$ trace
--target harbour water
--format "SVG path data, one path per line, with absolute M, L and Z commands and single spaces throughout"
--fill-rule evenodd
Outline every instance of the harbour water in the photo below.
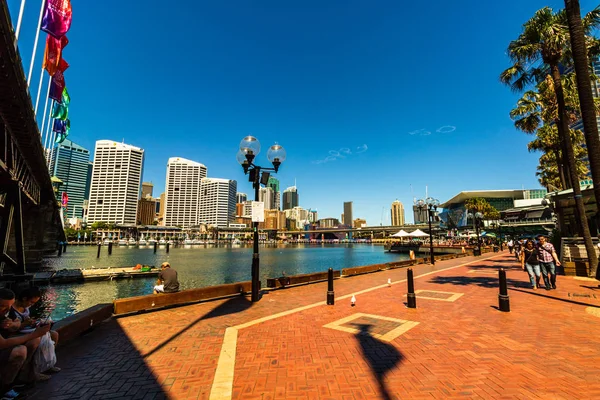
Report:
M 107 247 L 103 245 L 100 258 L 96 258 L 97 248 L 93 246 L 69 246 L 67 252 L 60 257 L 47 258 L 44 269 L 53 270 L 95 267 L 99 268 L 133 266 L 139 264 L 158 266 L 167 260 L 177 271 L 182 290 L 185 289 L 251 280 L 252 245 L 209 246 L 192 246 L 172 247 L 168 255 L 164 246 L 160 246 L 155 255 L 151 247 L 142 247 L 114 246 L 112 255 L 108 256 Z M 335 269 L 403 260 L 408 258 L 406 254 L 389 253 L 384 251 L 383 246 L 371 244 L 280 244 L 276 245 L 260 245 L 260 276 L 264 288 L 267 279 L 281 276 L 323 271 L 331 267 Z M 155 278 L 139 278 L 141 279 L 51 285 L 42 287 L 44 294 L 42 300 L 34 311 L 39 314 L 46 314 L 52 311 L 52 319 L 56 321 L 74 313 L 100 303 L 110 303 L 115 299 L 150 294 L 155 283 Z

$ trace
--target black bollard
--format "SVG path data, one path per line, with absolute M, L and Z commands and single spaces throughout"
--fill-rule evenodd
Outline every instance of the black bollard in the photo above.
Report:
M 154 242 L 154 253 L 158 252 L 157 251 L 157 246 L 158 248 L 157 243 L 158 242 Z
M 334 293 L 333 280 L 334 276 L 332 267 L 331 269 L 330 267 L 328 270 L 328 282 L 327 301 L 327 305 L 334 305 Z
M 57 256 L 60 257 L 61 257 L 63 250 L 62 252 L 63 247 L 62 243 L 59 242 L 58 247 L 58 252 Z
M 413 272 L 412 268 L 408 268 L 407 273 L 408 290 L 407 297 L 407 307 L 410 308 L 416 308 L 416 296 L 414 292 L 414 287 Z
M 506 273 L 504 269 L 500 268 L 499 273 L 499 310 L 505 312 L 510 312 L 510 306 L 508 293 L 507 288 Z
M 166 244 L 166 253 L 169 253 L 170 248 L 170 244 L 168 241 Z
M 101 250 L 101 245 L 102 247 L 101 243 L 98 243 L 97 250 L 97 258 L 100 258 Z
M 112 250 L 113 244 L 111 240 L 108 245 L 108 255 L 111 255 L 112 254 Z
M 67 246 L 68 242 L 64 242 L 63 249 L 63 253 L 66 253 L 67 251 Z

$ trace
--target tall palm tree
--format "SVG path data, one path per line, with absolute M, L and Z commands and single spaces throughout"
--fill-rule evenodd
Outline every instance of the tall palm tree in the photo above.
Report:
M 586 250 L 589 256 L 590 265 L 597 265 L 597 257 L 591 237 L 580 186 L 576 171 L 575 157 L 569 127 L 564 94 L 559 66 L 564 58 L 565 50 L 568 46 L 569 36 L 565 23 L 565 11 L 554 13 L 551 8 L 546 7 L 537 11 L 534 16 L 523 25 L 523 30 L 519 37 L 511 42 L 508 47 L 508 55 L 514 64 L 500 75 L 501 81 L 515 90 L 521 91 L 536 81 L 540 81 L 545 71 L 549 68 L 557 103 L 559 124 L 557 126 L 562 149 L 562 154 L 566 164 L 574 195 L 579 233 L 584 239 Z
M 589 69 L 588 51 L 586 43 L 586 34 L 589 35 L 591 30 L 600 23 L 600 9 L 596 8 L 586 15 L 586 24 L 582 21 L 579 0 L 565 0 L 565 6 L 568 22 L 573 60 L 577 78 L 577 82 L 583 125 L 592 177 L 597 210 L 596 219 L 599 220 L 600 206 L 600 139 L 597 122 L 597 114 L 595 108 Z M 590 266 L 590 275 L 600 279 L 597 275 L 597 262 Z

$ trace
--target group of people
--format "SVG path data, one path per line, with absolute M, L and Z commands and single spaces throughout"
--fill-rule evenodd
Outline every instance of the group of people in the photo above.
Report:
M 531 239 L 523 240 L 510 240 L 507 245 L 511 254 L 514 253 L 521 264 L 522 269 L 527 271 L 533 289 L 540 287 L 540 278 L 542 277 L 544 282 L 544 286 L 546 290 L 556 289 L 556 267 L 561 265 L 554 246 L 548 242 L 547 237 L 540 234 L 537 238 L 537 242 Z
M 44 381 L 50 379 L 50 373 L 60 372 L 60 368 L 56 367 L 56 355 L 54 351 L 54 347 L 58 341 L 58 333 L 51 330 L 51 321 L 48 317 L 42 320 L 32 319 L 30 312 L 30 308 L 41 299 L 41 294 L 38 288 L 31 287 L 21 291 L 16 297 L 14 292 L 8 289 L 0 289 L 0 399 L 5 400 L 12 399 L 19 396 L 18 389 L 20 385 L 25 385 L 37 381 Z

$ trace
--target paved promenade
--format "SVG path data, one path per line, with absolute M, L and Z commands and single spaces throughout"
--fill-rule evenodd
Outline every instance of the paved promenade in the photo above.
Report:
M 256 305 L 241 297 L 116 319 L 104 324 L 75 342 L 59 349 L 59 365 L 64 369 L 47 383 L 39 384 L 29 392 L 27 399 L 265 399 L 446 399 L 450 398 L 517 399 L 600 399 L 600 290 L 595 282 L 559 276 L 557 290 L 529 290 L 527 274 L 517 267 L 514 257 L 504 253 L 446 261 L 414 267 L 417 309 L 406 309 L 406 268 L 335 280 L 336 305 L 325 306 L 326 283 L 268 292 Z M 498 267 L 507 268 L 511 313 L 497 311 Z M 352 294 L 358 299 L 355 307 L 349 306 Z

